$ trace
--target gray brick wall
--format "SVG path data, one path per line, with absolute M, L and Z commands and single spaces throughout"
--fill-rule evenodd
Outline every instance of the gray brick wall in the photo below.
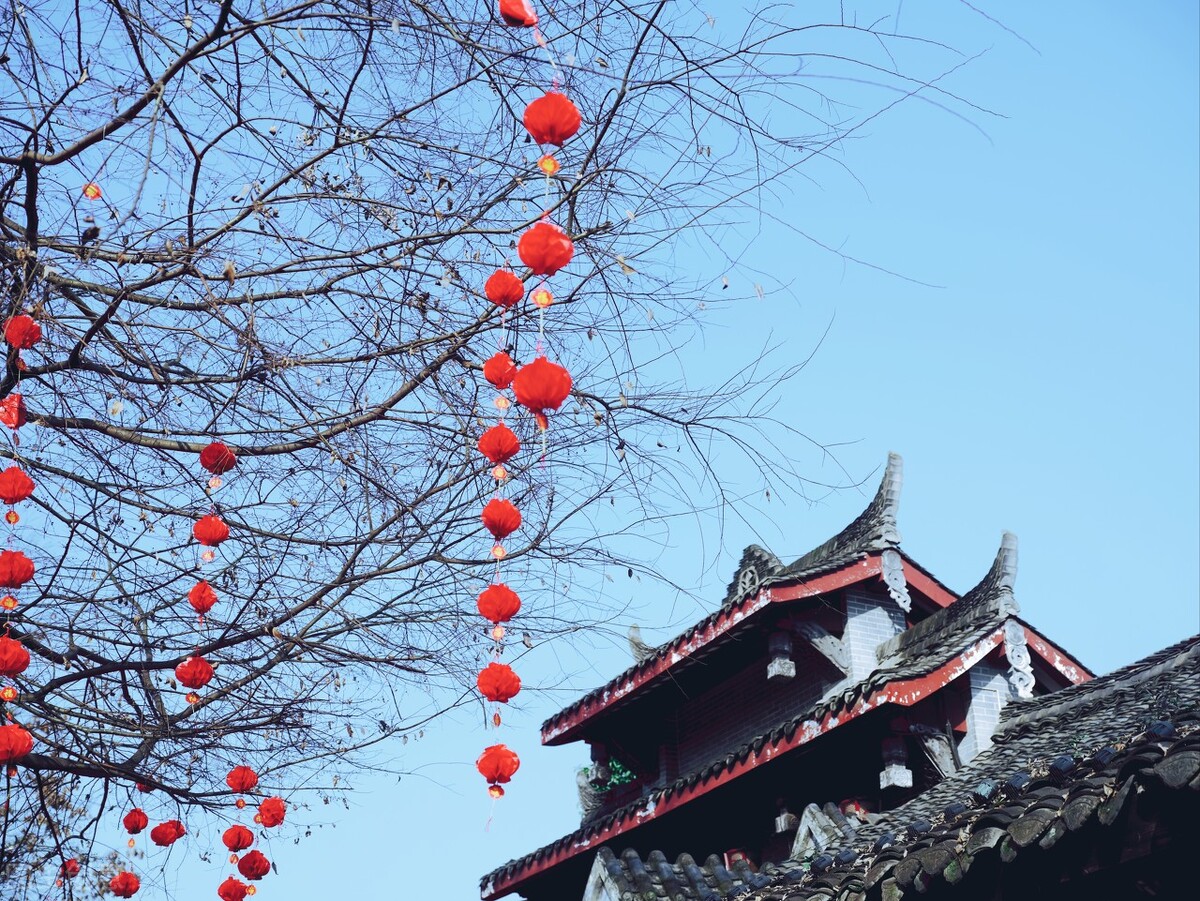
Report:
M 878 667 L 876 650 L 879 645 L 903 631 L 906 627 L 904 612 L 889 598 L 849 592 L 847 596 L 847 622 L 843 640 L 848 644 L 853 666 L 853 677 L 856 681 L 864 679 Z
M 960 757 L 965 764 L 992 745 L 991 738 L 999 722 L 1001 711 L 1010 699 L 1011 691 L 1005 672 L 1000 668 L 988 662 L 980 662 L 967 673 L 969 679 L 970 697 L 966 719 L 967 731 L 959 746 Z
M 751 739 L 810 709 L 834 681 L 832 667 L 808 645 L 798 641 L 794 658 L 798 667 L 795 679 L 767 682 L 767 653 L 745 669 L 732 675 L 720 685 L 684 703 L 678 716 L 678 772 L 683 776 L 743 745 Z

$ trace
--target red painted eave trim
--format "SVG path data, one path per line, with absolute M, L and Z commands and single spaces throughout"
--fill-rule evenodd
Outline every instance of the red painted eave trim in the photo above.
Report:
M 960 596 L 942 584 L 922 567 L 901 552 L 905 579 L 907 583 L 939 606 L 943 608 L 958 600 Z
M 1094 679 L 1094 673 L 1060 648 L 1026 624 L 1022 623 L 1026 636 L 1027 643 L 1044 661 L 1072 684 L 1080 684 Z
M 569 715 L 542 730 L 541 738 L 543 745 L 558 745 L 578 740 L 583 726 L 592 718 L 655 680 L 676 665 L 692 657 L 714 641 L 769 604 L 793 601 L 829 593 L 880 574 L 882 569 L 879 555 L 874 554 L 828 573 L 795 583 L 771 586 L 715 617 L 709 624 L 686 640 L 677 639 L 671 643 L 670 650 L 648 666 L 631 671 L 614 686 L 585 701 Z
M 579 854 L 597 847 L 641 824 L 658 818 L 758 767 L 789 751 L 807 744 L 823 734 L 884 704 L 912 706 L 950 683 L 965 673 L 1002 643 L 1003 631 L 1002 627 L 979 640 L 953 659 L 927 676 L 886 684 L 848 709 L 830 712 L 819 721 L 807 721 L 801 724 L 790 738 L 785 735 L 777 744 L 764 746 L 760 752 L 751 752 L 744 760 L 736 761 L 715 777 L 680 789 L 668 797 L 660 797 L 589 837 L 581 838 L 533 863 L 519 873 L 490 885 L 490 891 L 481 890 L 482 901 L 491 901 L 510 893 L 527 880 Z

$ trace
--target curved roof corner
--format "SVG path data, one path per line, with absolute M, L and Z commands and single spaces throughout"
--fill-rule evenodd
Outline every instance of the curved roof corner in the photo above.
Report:
M 874 498 L 862 513 L 838 534 L 781 570 L 774 581 L 801 578 L 844 565 L 870 553 L 898 547 L 902 539 L 896 522 L 903 479 L 903 461 L 901 455 L 889 453 L 882 481 Z

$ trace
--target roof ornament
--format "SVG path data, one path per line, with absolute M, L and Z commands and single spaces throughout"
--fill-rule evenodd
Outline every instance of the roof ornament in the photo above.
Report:
M 1002 597 L 1005 612 L 1015 616 L 1021 610 L 1013 593 L 1017 572 L 1017 537 L 1013 533 L 1006 531 L 1002 535 L 1001 545 L 988 578 L 993 580 L 998 594 Z
M 642 638 L 639 624 L 633 624 L 629 627 L 628 636 L 629 646 L 632 654 L 636 662 L 640 663 L 654 656 L 656 652 L 656 648 L 645 643 Z
M 904 612 L 910 612 L 912 605 L 903 568 L 903 561 L 898 551 L 893 548 L 886 548 L 881 555 L 882 571 L 881 575 L 890 596 Z
M 591 781 L 591 773 L 589 768 L 585 767 L 578 770 L 576 776 L 576 781 L 582 815 L 585 820 L 601 806 L 603 800 L 601 791 L 594 786 Z
M 1018 698 L 1027 699 L 1032 698 L 1036 681 L 1032 671 L 1031 658 L 1027 643 L 1024 626 L 1017 620 L 1010 618 L 1004 623 L 1004 653 L 1010 665 L 1009 680 L 1012 691 Z M 1001 603 L 1001 612 L 1013 617 L 1020 611 L 1013 592 L 1017 571 L 1017 538 L 1013 533 L 1005 531 L 1002 536 L 1001 545 L 992 568 L 985 581 L 992 580 Z
M 997 554 L 996 563 L 1000 578 L 1000 586 L 1010 592 L 1014 589 L 1017 572 L 1017 538 L 1014 533 L 1006 531 L 1002 535 L 1001 546 Z
M 1004 653 L 1010 665 L 1009 683 L 1016 696 L 1023 699 L 1033 698 L 1033 689 L 1036 683 L 1032 670 L 1030 653 L 1027 644 L 1024 626 L 1016 619 L 1008 619 L 1004 627 Z
M 958 607 L 960 611 L 986 607 L 1004 615 L 1019 615 L 1020 607 L 1013 592 L 1017 573 L 1017 538 L 1012 532 L 1003 532 L 1001 544 L 991 567 L 982 580 L 947 609 Z
M 752 544 L 746 547 L 742 554 L 735 576 L 727 590 L 725 603 L 741 601 L 753 596 L 783 568 L 781 561 L 771 552 L 757 545 Z
M 897 515 L 903 480 L 903 461 L 901 456 L 894 452 L 889 452 L 884 476 L 877 495 L 875 503 L 883 502 L 880 519 L 880 538 L 892 545 L 901 544 L 901 537 L 897 523 Z

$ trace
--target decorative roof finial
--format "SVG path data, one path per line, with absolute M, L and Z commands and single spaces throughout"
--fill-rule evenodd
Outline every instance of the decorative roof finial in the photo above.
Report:
M 1017 571 L 1018 558 L 1017 553 L 1017 536 L 1013 533 L 1006 531 L 1002 534 L 1001 544 L 993 567 L 998 569 L 1000 587 L 1011 592 L 1014 588 Z
M 903 461 L 899 454 L 889 452 L 887 465 L 877 493 L 862 514 L 835 536 L 789 565 L 779 576 L 790 578 L 803 577 L 852 562 L 870 553 L 895 548 L 900 544 L 901 537 L 897 524 L 897 514 L 903 478 Z
M 897 545 L 902 541 L 897 522 L 898 509 L 903 480 L 903 461 L 901 456 L 894 452 L 889 452 L 884 475 L 873 506 L 878 505 L 880 509 L 880 521 L 881 537 L 892 545 Z
M 991 567 L 980 583 L 968 591 L 953 605 L 963 610 L 968 607 L 981 607 L 990 606 L 1012 615 L 1018 614 L 1020 609 L 1013 592 L 1017 571 L 1017 539 L 1014 533 L 1005 531 L 1002 536 L 1001 544 Z

